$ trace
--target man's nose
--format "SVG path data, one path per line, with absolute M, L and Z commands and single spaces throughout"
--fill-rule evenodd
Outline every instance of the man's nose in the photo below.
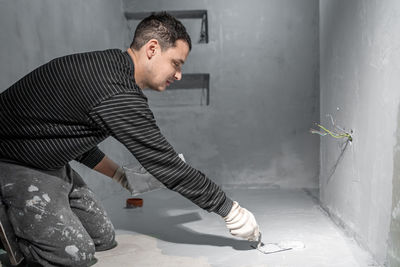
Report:
M 181 71 L 177 71 L 179 72 L 176 72 L 174 78 L 177 80 L 181 80 L 182 76 L 182 72 Z

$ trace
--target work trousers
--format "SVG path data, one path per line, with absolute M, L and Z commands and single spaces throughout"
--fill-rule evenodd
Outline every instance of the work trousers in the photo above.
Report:
M 79 175 L 69 165 L 54 171 L 45 171 L 28 167 L 13 163 L 0 161 L 0 194 L 1 200 L 6 207 L 8 216 L 16 236 L 22 253 L 27 260 L 45 266 L 88 266 L 94 259 L 95 251 L 106 250 L 116 246 L 114 228 L 103 207 Z

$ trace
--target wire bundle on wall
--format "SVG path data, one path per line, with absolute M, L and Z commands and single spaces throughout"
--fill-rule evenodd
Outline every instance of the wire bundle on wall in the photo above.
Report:
M 352 131 L 351 132 L 351 133 L 346 132 L 345 130 L 340 127 L 335 125 L 333 118 L 329 113 L 327 116 L 330 116 L 333 126 L 340 132 L 329 130 L 325 127 L 320 124 L 316 123 L 314 124 L 320 128 L 321 129 L 315 129 L 311 128 L 310 131 L 313 134 L 319 134 L 320 136 L 324 136 L 328 135 L 334 138 L 339 139 L 343 138 L 347 138 L 348 141 L 353 141 L 353 139 L 351 135 Z

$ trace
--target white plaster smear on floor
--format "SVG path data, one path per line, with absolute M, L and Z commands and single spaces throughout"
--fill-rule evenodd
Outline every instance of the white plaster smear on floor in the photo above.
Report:
M 171 256 L 162 254 L 161 249 L 157 248 L 157 239 L 149 236 L 133 234 L 120 234 L 116 236 L 118 246 L 112 250 L 100 252 L 96 252 L 95 256 L 98 260 L 97 264 L 94 265 L 99 267 L 122 266 L 148 266 L 171 267 L 189 266 L 194 267 L 210 267 L 210 265 L 205 257 L 194 258 L 178 256 Z

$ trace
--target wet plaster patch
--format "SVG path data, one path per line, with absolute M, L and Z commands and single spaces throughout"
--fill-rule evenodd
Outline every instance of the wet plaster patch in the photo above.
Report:
M 204 257 L 197 257 L 197 258 L 178 256 L 163 255 L 161 249 L 157 248 L 157 239 L 145 235 L 127 234 L 119 234 L 115 237 L 119 245 L 115 248 L 107 251 L 100 252 L 96 252 L 95 256 L 98 260 L 98 262 L 95 266 L 101 267 L 118 266 L 146 266 L 169 267 L 191 266 L 192 267 L 211 267 L 206 258 Z

